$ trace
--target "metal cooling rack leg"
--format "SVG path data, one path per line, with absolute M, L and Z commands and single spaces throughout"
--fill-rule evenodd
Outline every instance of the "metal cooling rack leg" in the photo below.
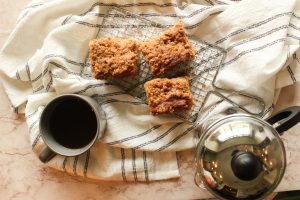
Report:
M 224 95 L 217 90 L 213 90 L 215 91 L 210 91 L 213 93 L 223 99 L 230 103 L 234 106 L 244 111 L 249 114 L 258 116 L 262 117 L 263 114 L 265 109 L 265 104 L 264 102 L 261 98 L 253 96 L 254 95 L 249 95 L 245 93 L 234 91 L 228 92 L 229 95 L 228 96 L 234 95 L 236 94 L 240 96 L 245 97 L 249 99 L 253 99 L 257 101 L 261 109 L 260 112 L 256 113 L 251 111 L 243 106 L 240 105 L 234 101 Z
M 259 97 L 240 91 L 231 90 L 219 87 L 216 84 L 216 80 L 220 70 L 222 67 L 222 65 L 220 65 L 217 69 L 217 71 L 212 82 L 213 89 L 215 92 L 217 94 L 235 106 L 239 107 L 241 109 L 250 114 L 255 115 L 262 117 L 265 110 L 265 103 L 263 99 Z M 249 99 L 251 99 L 257 102 L 257 104 L 260 108 L 261 109 L 259 112 L 255 113 L 238 104 L 232 100 L 222 94 L 222 92 L 226 94 L 230 94 L 228 96 L 233 95 L 231 94 L 236 94 L 240 96 L 245 97 Z M 225 56 L 224 56 L 221 63 L 223 63 Z

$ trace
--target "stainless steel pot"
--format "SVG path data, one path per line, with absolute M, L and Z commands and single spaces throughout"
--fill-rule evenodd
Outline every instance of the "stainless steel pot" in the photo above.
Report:
M 198 186 L 203 185 L 215 196 L 220 199 L 228 199 L 232 200 L 241 199 L 262 199 L 271 193 L 275 189 L 282 179 L 286 165 L 286 156 L 284 146 L 279 136 L 285 131 L 297 124 L 300 120 L 300 106 L 287 108 L 265 120 L 251 115 L 241 114 L 231 114 L 220 118 L 216 120 L 209 120 L 202 127 L 198 135 L 200 135 L 196 150 L 196 168 L 195 181 Z

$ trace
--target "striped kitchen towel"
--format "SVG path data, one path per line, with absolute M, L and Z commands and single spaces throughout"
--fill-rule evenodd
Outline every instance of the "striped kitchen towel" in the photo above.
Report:
M 57 95 L 68 93 L 75 93 L 94 97 L 101 105 L 107 114 L 107 129 L 104 135 L 93 148 L 84 154 L 76 157 L 69 157 L 57 156 L 47 164 L 52 167 L 75 175 L 104 180 L 147 181 L 179 177 L 176 152 L 194 147 L 193 138 L 196 126 L 174 117 L 154 117 L 150 115 L 148 107 L 133 97 L 123 92 L 117 87 L 104 81 L 94 80 L 84 70 L 87 65 L 88 43 L 101 29 L 101 24 L 106 12 L 111 6 L 120 7 L 148 19 L 171 27 L 179 19 L 183 21 L 189 34 L 225 49 L 227 52 L 222 69 L 217 80 L 218 85 L 228 89 L 243 91 L 257 96 L 263 99 L 268 107 L 267 112 L 271 110 L 272 106 L 276 101 L 281 88 L 296 83 L 300 78 L 300 52 L 299 48 L 300 34 L 300 2 L 295 0 L 284 1 L 280 0 L 215 0 L 202 0 L 189 2 L 184 0 L 172 1 L 123 1 L 111 0 L 107 1 L 89 0 L 34 0 L 23 10 L 8 40 L 2 48 L 0 56 L 0 72 L 2 82 L 14 108 L 20 113 L 25 112 L 29 129 L 29 136 L 33 151 L 38 155 L 44 146 L 39 130 L 39 118 L 46 104 Z M 219 101 L 217 109 L 210 113 L 220 112 L 229 106 L 224 102 Z

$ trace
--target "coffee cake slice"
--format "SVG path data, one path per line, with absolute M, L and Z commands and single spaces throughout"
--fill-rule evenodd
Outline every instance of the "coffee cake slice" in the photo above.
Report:
M 89 44 L 90 57 L 91 65 L 91 70 L 93 75 L 95 79 L 109 80 L 119 78 L 127 77 L 136 75 L 138 71 L 138 48 L 136 42 L 132 40 L 127 39 L 113 38 L 102 38 L 100 39 L 96 39 L 92 40 Z
M 159 78 L 151 80 L 145 83 L 144 86 L 146 93 L 147 98 L 149 107 L 150 107 L 150 111 L 153 115 L 165 113 L 173 113 L 177 111 L 190 110 L 194 104 L 189 84 L 187 77 L 179 77 L 177 78 L 171 78 L 173 79 L 165 78 Z
M 195 52 L 185 33 L 183 23 L 179 20 L 174 27 L 172 27 L 166 31 L 160 36 L 151 38 L 147 41 L 141 43 L 139 48 L 141 52 L 142 52 L 144 56 L 146 61 L 150 67 L 151 72 L 154 76 L 158 76 L 163 75 L 171 71 L 175 71 L 179 70 L 178 65 L 187 62 L 195 57 Z

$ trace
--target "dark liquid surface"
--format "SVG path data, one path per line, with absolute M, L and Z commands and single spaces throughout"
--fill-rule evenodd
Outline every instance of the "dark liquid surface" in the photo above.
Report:
M 90 106 L 84 101 L 79 99 L 71 98 L 73 99 L 67 99 L 59 103 L 54 110 L 51 116 L 50 125 L 50 130 L 52 133 L 54 138 L 58 143 L 67 148 L 77 149 L 83 147 L 87 145 L 92 141 L 96 134 L 97 130 L 97 120 L 94 112 Z

